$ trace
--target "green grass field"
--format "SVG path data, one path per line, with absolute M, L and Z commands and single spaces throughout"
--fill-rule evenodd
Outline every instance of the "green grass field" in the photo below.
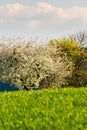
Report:
M 61 89 L 55 89 L 45 90 L 31 91 L 25 92 L 27 91 L 9 92 L 1 92 L 0 95 L 0 130 L 87 130 L 87 88 L 77 88 L 79 89 L 73 88 L 63 88 Z

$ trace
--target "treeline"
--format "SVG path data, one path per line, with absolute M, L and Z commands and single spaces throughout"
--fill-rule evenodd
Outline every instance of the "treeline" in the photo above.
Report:
M 25 41 L 16 39 L 12 39 L 7 41 L 1 40 L 0 43 L 0 80 L 6 83 L 10 83 L 10 84 L 18 86 L 21 89 L 26 88 L 28 89 L 32 87 L 47 88 L 53 87 L 57 87 L 72 86 L 77 87 L 86 86 L 87 84 L 87 51 L 86 44 L 87 36 L 86 32 L 79 32 L 79 33 L 66 37 L 68 38 L 58 39 L 53 39 L 48 41 L 48 43 L 44 44 L 36 44 L 35 42 L 29 41 Z

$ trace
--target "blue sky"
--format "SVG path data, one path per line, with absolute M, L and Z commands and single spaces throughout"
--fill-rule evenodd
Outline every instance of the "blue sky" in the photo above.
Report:
M 39 2 L 47 2 L 52 4 L 56 6 L 63 7 L 67 7 L 76 6 L 87 7 L 87 0 L 65 0 L 65 3 L 64 0 L 0 0 L 0 5 L 11 3 L 14 3 L 12 4 L 17 3 L 18 3 L 26 5 L 34 5 Z
M 75 33 L 75 32 L 87 30 L 87 0 L 7 0 L 0 0 L 0 35 L 1 39 L 3 36 L 9 37 L 10 36 L 26 35 L 24 36 L 28 38 L 32 37 L 36 37 L 38 36 L 42 39 L 47 39 L 56 37 L 65 36 L 69 34 Z

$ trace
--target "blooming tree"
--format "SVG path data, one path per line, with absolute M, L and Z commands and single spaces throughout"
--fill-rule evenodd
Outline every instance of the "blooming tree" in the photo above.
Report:
M 50 46 L 47 44 L 36 45 L 31 42 L 22 41 L 18 42 L 15 44 L 5 44 L 5 43 L 1 41 L 0 44 L 0 80 L 6 83 L 9 83 L 17 86 L 21 89 L 23 89 L 25 85 L 27 88 L 39 86 L 40 87 L 47 87 L 45 88 L 51 87 L 53 86 L 58 87 L 65 83 L 65 78 L 71 74 L 71 63 L 66 57 L 64 60 L 64 58 L 60 56 L 60 49 L 58 52 L 58 49 L 54 46 Z M 9 41 L 8 43 L 10 43 Z

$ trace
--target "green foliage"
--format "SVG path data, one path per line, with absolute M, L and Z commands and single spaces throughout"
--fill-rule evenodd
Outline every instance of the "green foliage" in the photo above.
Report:
M 47 88 L 55 86 L 56 87 L 64 86 L 66 84 L 73 86 L 79 87 L 80 86 L 86 86 L 87 84 L 87 52 L 84 47 L 81 47 L 80 44 L 71 38 L 68 39 L 63 39 L 59 40 L 57 39 L 51 40 L 47 43 L 49 44 L 40 44 L 36 45 L 35 40 L 33 44 L 33 42 L 26 41 L 14 39 L 0 42 L 0 80 L 6 83 L 9 83 L 17 86 L 22 89 L 25 87 L 23 86 L 25 86 L 29 88 L 34 87 Z
M 81 49 L 81 48 L 77 42 L 76 42 L 72 39 L 66 39 L 62 40 L 64 39 L 58 40 L 59 39 L 56 39 L 52 40 L 48 43 L 50 44 L 57 47 L 59 50 L 59 47 L 61 51 L 67 54 L 68 57 L 74 60 L 75 57 L 80 55 L 82 50 Z
M 80 89 L 72 88 L 61 88 L 63 89 L 59 89 L 41 90 L 36 92 L 34 91 L 30 91 L 28 92 L 24 91 L 16 92 L 0 93 L 0 130 L 44 130 L 86 130 L 87 128 L 87 88 L 78 88 Z
M 78 43 L 72 39 L 66 39 L 60 40 L 54 39 L 56 40 L 52 40 L 48 43 L 52 46 L 56 46 L 56 48 L 60 49 L 60 50 L 62 53 L 62 57 L 68 57 L 73 63 L 72 71 L 72 75 L 69 79 L 68 77 L 68 81 L 69 85 L 72 85 L 77 87 L 82 86 L 86 86 L 87 84 L 87 53 L 84 48 L 83 49 L 80 45 L 79 47 L 79 43 Z

